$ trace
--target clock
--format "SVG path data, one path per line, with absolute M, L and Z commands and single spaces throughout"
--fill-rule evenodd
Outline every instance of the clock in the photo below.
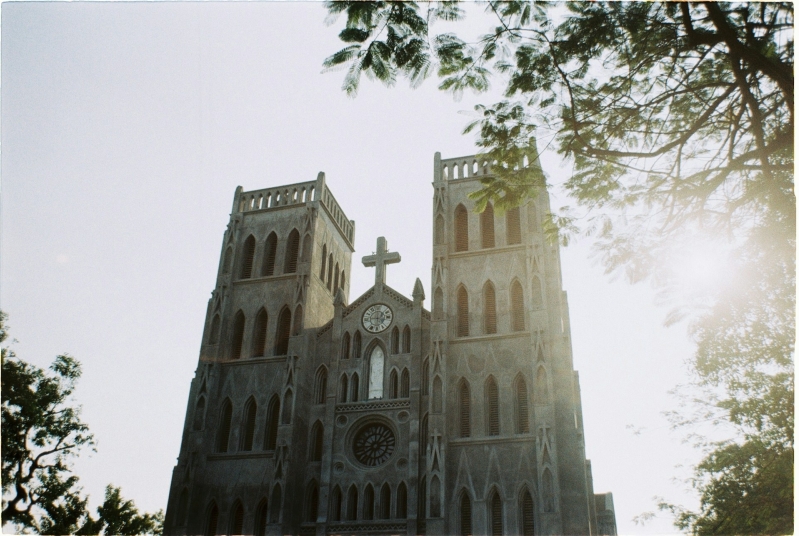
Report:
M 378 333 L 384 331 L 391 323 L 393 318 L 393 314 L 390 308 L 383 304 L 377 304 L 368 308 L 363 316 L 362 323 L 366 330 L 372 333 Z

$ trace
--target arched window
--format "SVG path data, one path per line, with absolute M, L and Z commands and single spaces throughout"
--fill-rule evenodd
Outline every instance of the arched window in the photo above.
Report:
M 423 365 L 422 369 L 421 386 L 422 395 L 429 395 L 429 376 L 430 370 L 429 359 L 425 359 Z
M 438 287 L 434 292 L 433 311 L 433 320 L 444 320 L 444 300 L 442 288 Z
M 226 399 L 223 403 L 220 415 L 219 427 L 217 433 L 217 445 L 216 452 L 223 453 L 228 452 L 228 446 L 231 427 L 232 411 L 232 406 L 230 400 Z
M 230 530 L 228 534 L 235 535 L 240 535 L 244 534 L 243 528 L 244 516 L 244 510 L 241 502 L 237 500 L 231 510 Z
M 489 280 L 484 286 L 483 290 L 484 312 L 483 318 L 484 322 L 484 332 L 487 334 L 493 334 L 497 332 L 496 298 L 494 286 Z
M 341 489 L 337 485 L 333 491 L 331 495 L 331 509 L 330 516 L 332 521 L 341 521 L 342 500 L 342 496 Z
M 503 518 L 502 520 L 503 513 L 502 502 L 498 492 L 495 489 L 489 502 L 490 508 L 490 532 L 491 536 L 503 536 Z
M 417 512 L 417 516 L 418 520 L 423 521 L 426 519 L 426 497 L 427 493 L 426 484 L 426 476 L 422 476 L 419 486 L 418 499 Z
M 460 337 L 469 336 L 469 313 L 468 294 L 464 286 L 459 286 L 457 293 L 458 319 L 457 326 L 457 335 Z
M 340 288 L 343 290 L 347 289 L 346 288 L 345 271 L 343 270 L 341 271 L 340 284 Z
M 346 374 L 342 374 L 340 378 L 339 391 L 339 402 L 343 403 L 347 403 L 348 391 L 348 378 Z
M 420 456 L 425 458 L 426 454 L 426 450 L 428 442 L 429 428 L 428 415 L 429 414 L 425 413 L 422 419 L 420 429 L 420 436 L 419 440 L 420 448 Z
M 232 263 L 233 251 L 232 247 L 229 246 L 226 250 L 224 255 L 223 262 L 223 273 L 226 274 L 230 272 Z
M 439 517 L 441 510 L 441 489 L 440 480 L 436 474 L 431 480 L 430 491 L 430 513 L 431 517 Z
M 327 282 L 327 286 L 328 290 L 332 290 L 333 277 L 332 276 L 333 270 L 333 266 L 334 258 L 331 252 L 328 257 L 328 265 Z
M 252 396 L 246 404 L 245 407 L 241 441 L 241 451 L 251 451 L 252 449 L 254 436 L 256 415 L 257 413 L 257 404 Z
M 410 353 L 411 349 L 411 332 L 410 328 L 407 324 L 403 330 L 402 339 L 402 353 Z
M 534 400 L 536 405 L 545 405 L 549 403 L 549 395 L 546 372 L 543 367 L 539 367 L 536 375 L 534 389 Z
M 310 446 L 310 461 L 315 462 L 321 461 L 323 453 L 324 430 L 323 426 L 319 420 L 313 426 L 311 431 Z
M 220 330 L 220 315 L 216 314 L 213 318 L 211 326 L 209 340 L 209 344 L 213 345 L 218 343 Z
M 399 394 L 400 398 L 409 398 L 409 372 L 407 368 L 404 368 L 401 376 L 400 387 L 400 392 Z
M 278 396 L 274 395 L 270 401 L 268 406 L 264 440 L 264 450 L 275 450 L 278 430 L 280 410 L 280 402 Z
M 267 332 L 268 316 L 266 310 L 263 308 L 257 313 L 256 318 L 253 336 L 253 341 L 252 356 L 255 357 L 266 355 L 266 344 Z
M 395 517 L 401 519 L 407 518 L 407 489 L 405 483 L 401 482 L 398 487 L 397 492 L 396 504 L 395 513 L 396 511 Z
M 391 489 L 388 483 L 384 483 L 381 489 L 380 494 L 380 506 L 379 504 L 380 519 L 391 519 Z
M 242 251 L 242 261 L 240 277 L 242 279 L 247 279 L 252 277 L 252 272 L 255 249 L 255 237 L 251 235 L 245 240 Z
M 306 514 L 305 518 L 307 522 L 316 522 L 318 515 L 319 491 L 316 481 L 311 481 L 308 485 L 306 493 Z
M 455 252 L 468 251 L 469 238 L 468 227 L 468 213 L 465 207 L 460 203 L 455 210 Z
M 326 402 L 327 380 L 328 375 L 327 370 L 324 366 L 320 366 L 317 372 L 316 377 L 314 393 L 314 404 L 323 404 Z
M 529 424 L 528 397 L 526 383 L 523 377 L 519 375 L 515 383 L 515 401 L 517 422 L 516 423 L 516 433 L 529 433 L 530 429 Z
M 284 266 L 284 273 L 295 273 L 297 269 L 297 265 L 299 249 L 299 232 L 294 228 L 289 235 L 287 242 Z
M 176 520 L 176 526 L 182 526 L 186 524 L 186 518 L 188 502 L 188 491 L 185 487 L 181 492 L 178 501 Z
M 484 210 L 480 215 L 481 241 L 482 248 L 493 248 L 495 245 L 494 220 L 494 213 L 492 204 L 489 202 Z
M 374 517 L 374 492 L 373 488 L 371 484 L 367 484 L 364 493 L 363 516 L 363 520 L 372 520 Z
M 321 267 L 319 277 L 324 283 L 325 279 L 327 262 L 327 249 L 326 244 L 322 246 L 321 261 Z
M 309 262 L 311 259 L 311 254 L 313 242 L 310 234 L 306 233 L 303 239 L 302 251 L 301 260 L 303 262 Z
M 434 237 L 434 241 L 435 245 L 440 245 L 445 242 L 444 237 L 444 217 L 440 214 L 436 217 L 435 224 Z
M 261 276 L 270 276 L 274 275 L 275 263 L 277 248 L 277 236 L 275 232 L 271 232 L 267 238 L 265 244 L 263 262 L 261 272 Z
M 507 242 L 510 245 L 521 243 L 521 235 L 520 212 L 519 206 L 509 209 L 506 213 L 506 220 Z
M 273 489 L 271 500 L 270 519 L 270 523 L 278 523 L 280 519 L 280 515 L 282 507 L 282 490 L 280 485 L 278 482 Z
M 285 306 L 278 316 L 274 355 L 278 356 L 287 355 L 291 326 L 291 311 Z
M 397 398 L 398 394 L 398 381 L 397 370 L 393 369 L 390 374 L 389 383 L 389 398 L 393 399 Z
M 532 292 L 531 301 L 532 307 L 534 310 L 543 309 L 543 296 L 541 284 L 539 277 L 534 275 L 531 280 L 531 286 Z
M 369 371 L 369 380 L 368 399 L 383 398 L 384 366 L 385 356 L 381 346 L 376 345 L 372 351 L 370 356 Z M 359 332 L 356 332 L 359 339 Z
M 442 412 L 442 408 L 443 404 L 442 399 L 442 382 L 440 376 L 435 376 L 433 383 L 433 388 L 432 401 L 433 413 L 437 414 Z
M 201 430 L 203 426 L 205 410 L 205 397 L 201 396 L 198 400 L 195 409 L 193 424 L 193 430 Z
M 464 488 L 461 495 L 460 506 L 460 536 L 471 536 L 473 532 L 472 529 L 472 523 L 471 502 L 467 492 Z
M 515 280 L 511 285 L 510 293 L 511 303 L 511 327 L 512 331 L 524 331 L 525 327 L 525 320 L 524 301 L 522 287 L 518 280 Z
M 358 492 L 357 488 L 354 484 L 350 486 L 348 491 L 347 502 L 347 511 L 346 520 L 357 520 L 358 504 Z
M 210 536 L 217 536 L 217 531 L 219 512 L 216 504 L 213 500 L 208 510 L 205 535 Z
M 291 422 L 292 411 L 293 403 L 293 393 L 289 388 L 284 396 L 283 410 L 282 419 L 282 424 L 290 424 Z
M 350 347 L 350 334 L 347 332 L 344 333 L 342 344 L 341 359 L 349 359 Z
M 352 347 L 352 352 L 353 358 L 358 359 L 361 357 L 361 336 L 360 332 L 356 330 L 353 336 Z
M 298 305 L 295 310 L 294 321 L 294 326 L 293 335 L 299 335 L 303 328 L 303 310 L 302 305 Z
M 355 372 L 352 377 L 351 385 L 350 389 L 351 391 L 350 400 L 353 402 L 357 402 L 359 399 L 359 375 Z
M 534 527 L 534 504 L 530 493 L 526 487 L 522 489 L 521 500 L 521 536 L 534 536 L 535 532 Z
M 339 264 L 337 263 L 335 264 L 334 275 L 333 292 L 335 292 L 339 287 Z
M 260 502 L 258 506 L 255 519 L 255 524 L 254 529 L 255 536 L 266 536 L 266 531 L 268 519 L 268 500 L 264 497 Z
M 555 512 L 554 503 L 554 493 L 553 478 L 549 469 L 545 467 L 542 477 L 542 483 L 543 491 L 542 495 L 544 510 L 544 512 Z
M 458 401 L 459 405 L 459 436 L 464 438 L 466 437 L 470 437 L 470 425 L 471 419 L 470 402 L 470 391 L 468 382 L 464 379 L 460 384 Z
M 500 432 L 498 389 L 496 382 L 492 375 L 486 381 L 485 391 L 486 389 L 486 408 L 488 435 L 491 436 L 497 436 Z
M 391 332 L 391 354 L 396 354 L 400 353 L 400 346 L 399 331 L 396 325 Z
M 234 319 L 233 336 L 231 344 L 231 359 L 239 359 L 241 356 L 243 341 L 245 322 L 245 316 L 241 310 L 237 312 L 237 313 Z

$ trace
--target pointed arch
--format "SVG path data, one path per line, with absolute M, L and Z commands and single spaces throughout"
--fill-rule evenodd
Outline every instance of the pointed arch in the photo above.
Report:
M 334 273 L 333 292 L 335 293 L 336 291 L 339 287 L 339 275 L 340 271 L 338 262 L 335 264 Z
M 516 427 L 516 433 L 529 433 L 530 429 L 529 422 L 528 393 L 525 378 L 519 373 L 514 383 Z
M 341 269 L 340 284 L 340 288 L 346 292 L 346 279 L 345 270 Z
M 186 524 L 187 511 L 188 503 L 188 489 L 184 487 L 181 492 L 178 499 L 177 511 L 176 516 L 176 526 L 182 526 Z
M 390 342 L 390 348 L 391 354 L 396 354 L 400 353 L 400 343 L 399 330 L 397 326 L 394 326 L 391 333 Z
M 408 324 L 403 330 L 402 337 L 402 347 L 401 349 L 402 353 L 411 353 L 411 330 Z
M 219 314 L 215 314 L 212 321 L 211 326 L 208 344 L 214 345 L 218 343 L 219 339 L 221 318 Z
M 433 320 L 444 320 L 444 298 L 442 289 L 439 287 L 437 287 L 434 293 L 433 310 Z
M 241 501 L 237 499 L 231 509 L 229 535 L 240 535 L 244 534 L 243 528 L 244 516 L 244 509 Z
M 441 516 L 441 487 L 440 480 L 437 475 L 434 475 L 431 480 L 430 489 L 430 516 L 435 518 Z
M 321 421 L 317 421 L 313 426 L 311 431 L 309 444 L 310 444 L 309 460 L 312 462 L 317 462 L 322 460 L 323 452 L 324 432 L 324 428 Z
M 301 262 L 310 262 L 313 242 L 310 234 L 307 232 L 303 238 L 302 247 Z
M 472 525 L 472 520 L 471 501 L 467 490 L 464 488 L 461 493 L 459 508 L 460 527 L 459 534 L 462 536 L 470 536 L 473 534 Z
M 280 401 L 278 395 L 273 395 L 268 405 L 264 439 L 264 450 L 275 450 L 278 431 L 280 410 Z
M 250 397 L 246 403 L 243 418 L 241 440 L 241 451 L 251 451 L 253 446 L 257 409 L 257 404 L 254 397 Z
M 397 489 L 396 500 L 395 513 L 395 517 L 399 519 L 403 519 L 407 518 L 407 488 L 405 482 L 400 482 Z
M 361 358 L 361 334 L 359 330 L 356 330 L 353 336 L 352 347 L 352 352 L 353 358 L 357 359 Z
M 341 359 L 349 359 L 350 349 L 350 336 L 349 332 L 345 332 L 343 337 L 342 344 L 341 355 Z
M 462 203 L 456 207 L 454 215 L 455 245 L 455 252 L 468 251 L 469 243 L 468 216 L 467 210 Z
M 273 230 L 268 236 L 265 242 L 263 261 L 261 269 L 261 276 L 272 276 L 275 272 L 275 264 L 278 239 L 276 234 Z
M 433 413 L 438 414 L 442 413 L 443 402 L 442 398 L 443 396 L 442 390 L 443 392 L 442 381 L 439 375 L 436 375 L 433 381 L 433 385 L 432 402 Z
M 421 387 L 422 395 L 429 395 L 429 381 L 430 367 L 429 358 L 426 358 L 423 363 L 422 372 L 421 383 Z
M 469 383 L 464 377 L 459 384 L 458 393 L 459 434 L 459 437 L 465 438 L 470 437 L 471 425 L 471 409 L 470 388 Z
M 552 473 L 549 468 L 545 468 L 542 475 L 542 496 L 544 512 L 555 512 L 554 501 L 554 490 Z
M 356 520 L 358 512 L 358 490 L 355 484 L 352 484 L 349 489 L 347 494 L 346 517 L 347 520 Z
M 543 366 L 539 366 L 536 375 L 534 389 L 534 401 L 536 405 L 547 405 L 549 402 L 549 392 L 547 380 L 547 373 Z
M 205 416 L 205 404 L 206 404 L 204 396 L 200 396 L 196 404 L 194 413 L 193 426 L 193 430 L 197 431 L 202 429 L 203 427 Z
M 493 376 L 489 376 L 485 383 L 486 403 L 487 429 L 487 436 L 498 436 L 500 433 L 499 398 L 497 383 Z
M 494 489 L 489 500 L 489 527 L 491 536 L 503 536 L 503 507 L 501 498 L 497 490 Z
M 523 291 L 521 284 L 518 280 L 514 280 L 511 285 L 510 291 L 511 313 L 511 330 L 515 332 L 518 331 L 524 331 L 525 327 L 525 313 Z
M 220 412 L 219 426 L 217 432 L 216 452 L 220 453 L 224 453 L 228 452 L 229 440 L 231 428 L 232 410 L 232 405 L 229 399 L 226 398 L 223 402 Z
M 459 285 L 457 292 L 457 335 L 460 337 L 464 337 L 469 336 L 469 310 L 468 293 L 466 289 L 463 285 Z
M 383 398 L 384 391 L 384 377 L 385 355 L 383 348 L 380 344 L 375 344 L 370 354 L 369 361 L 369 374 L 368 399 Z
M 426 476 L 422 476 L 419 485 L 418 499 L 417 510 L 417 519 L 423 521 L 427 518 L 426 511 L 426 499 L 427 493 L 426 480 Z
M 270 520 L 271 523 L 277 523 L 280 521 L 280 517 L 282 506 L 282 489 L 279 483 L 274 486 L 271 497 Z
M 301 304 L 296 306 L 294 317 L 294 324 L 293 335 L 296 336 L 301 334 L 303 327 L 303 308 Z
M 328 265 L 327 280 L 326 278 L 327 284 L 327 288 L 332 291 L 332 285 L 333 279 L 332 275 L 333 271 L 333 265 L 334 259 L 332 251 L 328 257 Z
M 426 453 L 428 441 L 429 431 L 429 422 L 428 415 L 429 414 L 425 413 L 421 420 L 420 433 L 419 443 L 420 447 L 420 457 L 426 457 Z
M 241 356 L 243 343 L 245 323 L 245 315 L 240 309 L 234 317 L 233 336 L 231 343 L 231 359 L 239 359 Z
M 327 261 L 327 247 L 324 243 L 322 247 L 321 258 L 321 267 L 319 275 L 319 280 L 325 281 Z
M 520 211 L 519 207 L 510 208 L 506 213 L 506 223 L 507 245 L 521 244 L 521 234 Z
M 491 248 L 495 247 L 494 218 L 494 214 L 493 205 L 489 202 L 483 211 L 480 215 L 481 241 L 482 248 Z
M 298 256 L 299 250 L 299 243 L 300 237 L 297 229 L 293 229 L 289 235 L 287 240 L 286 251 L 286 255 L 284 261 L 284 273 L 295 273 L 297 269 Z
M 311 480 L 306 489 L 305 501 L 306 511 L 305 520 L 308 522 L 316 522 L 318 517 L 319 489 L 315 480 Z
M 348 393 L 348 378 L 346 373 L 341 375 L 339 383 L 339 402 L 343 403 L 347 403 Z
M 363 520 L 370 520 L 374 519 L 374 505 L 375 501 L 374 494 L 374 490 L 371 484 L 367 484 L 364 491 L 363 508 Z
M 215 501 L 212 501 L 208 508 L 207 513 L 206 524 L 206 528 L 205 532 L 206 536 L 216 536 L 218 532 L 218 525 L 219 511 Z
M 255 536 L 266 536 L 266 531 L 268 520 L 268 501 L 264 496 L 258 505 L 256 512 L 254 530 Z
M 398 396 L 398 377 L 396 369 L 392 369 L 390 374 L 389 381 L 389 399 L 396 399 Z
M 351 390 L 350 399 L 353 402 L 357 402 L 359 399 L 359 376 L 357 372 L 353 374 L 351 383 L 350 392 Z
M 534 521 L 534 505 L 530 491 L 529 491 L 526 486 L 521 489 L 520 500 L 521 526 L 521 536 L 535 536 Z
M 233 250 L 232 246 L 228 246 L 225 251 L 223 259 L 223 266 L 222 271 L 224 275 L 230 273 L 232 264 Z
M 435 222 L 434 233 L 434 245 L 440 245 L 445 242 L 444 237 L 445 232 L 444 229 L 444 219 L 440 213 L 436 218 Z
M 240 274 L 240 279 L 248 279 L 252 277 L 252 272 L 255 249 L 255 239 L 253 235 L 249 235 L 243 244 L 242 253 L 242 262 Z
M 288 355 L 288 350 L 289 340 L 291 332 L 291 312 L 288 307 L 284 307 L 279 314 L 276 333 L 274 355 L 277 356 Z
M 495 289 L 493 284 L 490 280 L 485 283 L 483 290 L 483 297 L 484 311 L 483 313 L 484 333 L 489 334 L 493 334 L 497 332 L 497 323 L 496 302 Z
M 532 290 L 531 303 L 533 310 L 543 309 L 543 293 L 540 278 L 536 275 L 534 275 L 531 280 L 531 292 Z
M 410 383 L 409 372 L 407 368 L 404 368 L 401 375 L 399 397 L 402 398 L 409 398 L 409 391 Z
M 288 389 L 285 394 L 283 404 L 282 424 L 290 424 L 292 415 L 293 403 L 293 393 L 291 389 Z
M 268 316 L 265 308 L 262 307 L 256 315 L 255 325 L 253 335 L 253 340 L 252 357 L 266 356 L 266 345 L 268 322 Z
M 330 517 L 332 521 L 341 521 L 342 501 L 342 495 L 340 487 L 336 485 L 333 490 L 331 494 Z
M 379 514 L 380 519 L 391 519 L 391 489 L 388 483 L 384 483 L 382 487 L 380 493 L 379 510 L 380 516 Z
M 314 389 L 314 404 L 325 404 L 326 401 L 328 370 L 323 364 L 317 370 Z

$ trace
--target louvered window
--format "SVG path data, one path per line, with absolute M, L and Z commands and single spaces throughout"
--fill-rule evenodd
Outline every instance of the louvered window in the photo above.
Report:
M 409 372 L 407 368 L 402 371 L 400 386 L 400 395 L 399 393 L 400 398 L 409 398 Z
M 229 400 L 225 400 L 220 415 L 220 421 L 217 439 L 217 452 L 224 453 L 228 451 L 228 447 L 231 425 L 232 411 L 232 407 Z
M 488 203 L 485 209 L 480 215 L 481 237 L 481 242 L 482 248 L 493 248 L 495 245 L 494 220 L 494 213 L 492 204 Z
M 468 293 L 464 287 L 459 287 L 457 294 L 458 317 L 457 328 L 457 335 L 461 337 L 469 336 L 469 314 Z
M 520 208 L 517 207 L 507 210 L 506 217 L 507 243 L 510 245 L 522 243 L 521 242 Z
M 411 332 L 410 327 L 406 325 L 403 331 L 402 338 L 402 353 L 410 353 L 411 343 Z
M 358 491 L 356 486 L 352 485 L 349 489 L 348 493 L 347 502 L 347 520 L 357 520 L 358 504 Z
M 266 310 L 262 308 L 258 313 L 256 317 L 255 327 L 253 335 L 253 343 L 252 356 L 254 357 L 266 355 L 266 343 L 268 322 L 268 318 Z
M 295 273 L 297 269 L 298 256 L 299 252 L 299 241 L 300 237 L 298 231 L 295 229 L 290 233 L 287 241 L 284 273 Z
M 321 260 L 321 268 L 320 272 L 319 277 L 323 282 L 325 281 L 327 261 L 327 249 L 326 244 L 322 247 Z
M 496 436 L 500 434 L 499 411 L 498 390 L 496 382 L 493 377 L 489 377 L 486 386 L 487 409 L 488 425 L 488 436 Z
M 217 531 L 218 519 L 219 515 L 218 508 L 214 502 L 209 509 L 208 520 L 206 527 L 206 536 L 217 536 Z
M 391 353 L 396 354 L 400 353 L 399 338 L 399 331 L 397 326 L 395 326 L 392 331 L 391 336 Z
M 534 507 L 532 498 L 528 490 L 524 488 L 522 496 L 522 536 L 534 536 L 535 532 L 534 527 Z
M 243 528 L 244 514 L 244 510 L 241 504 L 237 502 L 234 507 L 233 512 L 230 533 L 232 535 L 240 535 L 244 534 Z
M 525 379 L 519 377 L 516 384 L 516 396 L 517 418 L 517 433 L 529 433 L 530 430 L 529 425 L 528 402 L 528 396 Z
M 521 285 L 518 281 L 514 281 L 511 286 L 511 327 L 512 331 L 523 331 L 525 328 L 525 317 L 523 291 Z
M 396 508 L 396 513 L 395 517 L 401 519 L 405 519 L 407 516 L 407 489 L 405 483 L 401 482 L 398 487 L 397 491 Z
M 496 300 L 494 287 L 491 282 L 487 282 L 484 288 L 484 329 L 486 334 L 493 334 L 497 332 Z
M 455 252 L 468 251 L 469 236 L 468 231 L 468 214 L 466 208 L 462 205 L 458 205 L 455 211 Z
M 267 238 L 265 244 L 264 256 L 262 268 L 262 276 L 270 276 L 274 275 L 275 264 L 277 248 L 277 236 L 273 231 Z
M 372 520 L 374 517 L 374 491 L 370 483 L 365 488 L 364 496 L 363 515 L 363 519 L 368 520 Z
M 465 491 L 464 491 L 461 498 L 460 505 L 460 532 L 461 536 L 471 536 L 473 532 L 472 529 L 472 525 L 471 502 L 469 497 Z
M 490 520 L 491 536 L 502 536 L 503 532 L 502 507 L 502 503 L 498 493 L 495 492 L 490 503 Z
M 242 265 L 240 279 L 247 279 L 252 277 L 252 272 L 255 249 L 255 239 L 251 234 L 245 241 L 242 252 Z
M 277 329 L 275 344 L 275 350 L 274 355 L 278 356 L 287 355 L 291 326 L 291 313 L 288 308 L 284 308 L 279 315 Z
M 250 399 L 245 409 L 245 415 L 242 439 L 242 451 L 250 451 L 252 450 L 255 427 L 255 422 L 257 411 L 257 403 L 252 399 Z
M 241 356 L 243 341 L 245 322 L 245 318 L 243 312 L 239 311 L 236 315 L 234 321 L 233 336 L 231 348 L 231 359 L 239 359 Z
M 264 439 L 264 450 L 275 450 L 278 430 L 280 410 L 280 403 L 278 398 L 275 394 L 271 400 L 268 407 L 267 414 L 266 427 Z
M 459 393 L 460 437 L 470 437 L 470 421 L 471 417 L 470 404 L 470 392 L 468 383 L 464 381 L 460 386 Z

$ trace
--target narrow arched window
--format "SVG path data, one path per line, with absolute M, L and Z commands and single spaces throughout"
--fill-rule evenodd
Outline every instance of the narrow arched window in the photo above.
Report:
M 409 376 L 409 372 L 407 368 L 404 368 L 401 376 L 400 387 L 400 392 L 399 394 L 400 398 L 409 398 L 409 383 L 410 381 Z
M 261 272 L 261 276 L 270 276 L 274 275 L 278 239 L 275 232 L 271 232 L 267 238 L 265 244 L 263 262 Z
M 534 506 L 531 494 L 526 487 L 522 490 L 521 505 L 521 515 L 522 519 L 521 528 L 521 536 L 534 536 L 535 532 L 534 527 Z
M 382 349 L 379 345 L 374 347 L 371 353 L 369 367 L 369 378 L 368 399 L 383 398 L 384 366 L 385 357 Z M 357 331 L 356 335 L 360 335 Z
M 289 235 L 287 242 L 284 266 L 284 273 L 295 273 L 297 269 L 297 265 L 299 250 L 299 241 L 300 239 L 299 232 L 294 228 Z
M 291 311 L 285 306 L 280 313 L 278 318 L 275 342 L 275 348 L 274 355 L 278 356 L 287 355 L 288 353 L 288 347 L 291 330 Z
M 309 262 L 311 259 L 311 255 L 313 242 L 310 234 L 306 233 L 303 239 L 302 251 L 301 260 L 303 262 Z
M 231 510 L 232 514 L 231 513 L 230 529 L 229 534 L 234 535 L 240 535 L 244 534 L 243 528 L 244 516 L 244 510 L 241 502 L 237 501 L 236 502 Z
M 462 285 L 457 292 L 458 319 L 457 324 L 457 336 L 462 337 L 469 336 L 469 313 L 468 294 L 465 288 Z
M 252 272 L 255 249 L 255 237 L 251 235 L 245 240 L 242 251 L 242 262 L 240 276 L 241 279 L 247 279 L 252 277 Z
M 293 393 L 290 389 L 285 393 L 284 398 L 283 407 L 282 424 L 290 424 L 291 420 L 293 405 Z
M 359 399 L 359 377 L 357 373 L 354 373 L 352 377 L 351 386 L 350 390 L 351 390 L 350 400 L 353 402 L 357 402 Z
M 528 396 L 526 383 L 523 377 L 519 376 L 516 381 L 515 390 L 515 397 L 516 415 L 517 419 L 516 428 L 516 433 L 529 433 L 530 430 L 529 423 Z
M 230 401 L 226 399 L 223 403 L 220 415 L 219 427 L 217 433 L 217 445 L 216 452 L 223 453 L 228 452 L 228 446 L 231 427 L 232 411 L 232 406 Z
M 432 403 L 433 413 L 437 414 L 442 412 L 442 408 L 443 404 L 442 399 L 442 382 L 440 376 L 435 376 L 433 383 Z
M 266 536 L 266 531 L 268 520 L 268 500 L 264 497 L 260 502 L 256 512 L 254 529 L 255 536 Z
M 341 521 L 342 500 L 342 496 L 340 488 L 336 486 L 333 491 L 331 495 L 331 510 L 330 515 L 332 521 Z
M 353 358 L 358 359 L 361 357 L 361 336 L 360 332 L 356 330 L 353 336 L 352 347 L 352 352 Z
M 488 429 L 487 431 L 489 436 L 497 436 L 500 432 L 498 389 L 496 382 L 492 375 L 491 375 L 486 382 L 486 409 Z
M 238 311 L 234 319 L 233 336 L 231 343 L 231 359 L 238 359 L 241 357 L 245 325 L 245 317 L 242 311 Z
M 193 424 L 193 428 L 196 432 L 196 430 L 201 430 L 203 426 L 205 410 L 205 397 L 201 396 L 198 400 L 195 409 Z
M 310 461 L 317 462 L 322 460 L 323 451 L 324 429 L 321 422 L 317 421 L 312 428 L 310 442 Z
M 346 287 L 345 272 L 344 270 L 341 271 L 340 284 L 340 288 L 345 291 Z
M 218 508 L 215 502 L 212 502 L 211 506 L 209 507 L 206 525 L 206 530 L 205 532 L 206 536 L 217 536 L 217 530 L 219 513 Z
M 520 211 L 519 207 L 510 208 L 506 213 L 506 221 L 507 243 L 510 245 L 521 243 L 521 234 Z
M 220 324 L 221 320 L 219 314 L 215 314 L 213 318 L 211 326 L 209 340 L 209 344 L 214 345 L 218 343 L 220 331 Z
M 465 489 L 462 493 L 460 503 L 460 536 L 471 536 L 473 532 L 472 529 L 472 524 L 471 501 Z
M 407 489 L 405 483 L 401 482 L 397 489 L 396 505 L 395 512 L 396 512 L 395 517 L 401 519 L 407 518 Z
M 542 477 L 542 483 L 543 491 L 542 495 L 544 510 L 544 512 L 555 512 L 554 503 L 554 493 L 553 478 L 549 469 L 545 467 Z
M 417 517 L 420 521 L 424 521 L 427 517 L 426 512 L 426 498 L 427 494 L 426 481 L 426 476 L 423 476 L 420 481 L 418 494 Z
M 429 430 L 428 414 L 424 414 L 421 422 L 419 443 L 420 445 L 420 456 L 425 458 L 427 449 Z
M 532 293 L 531 300 L 531 304 L 534 310 L 543 309 L 543 293 L 539 277 L 534 275 L 531 280 L 531 289 Z
M 293 335 L 299 335 L 303 328 L 303 310 L 302 305 L 298 305 L 295 310 L 294 319 L 294 324 Z
M 266 311 L 263 307 L 256 315 L 255 327 L 253 335 L 253 341 L 252 356 L 255 357 L 266 355 L 266 344 L 268 321 L 268 316 Z
M 444 300 L 442 288 L 438 287 L 434 292 L 433 311 L 433 320 L 444 320 Z
M 280 484 L 276 484 L 273 490 L 271 499 L 270 522 L 273 523 L 278 523 L 280 519 L 280 515 L 282 507 L 282 490 Z
M 483 317 L 484 323 L 484 332 L 487 334 L 493 334 L 497 332 L 497 326 L 496 303 L 495 290 L 493 284 L 489 281 L 484 286 L 483 291 L 484 313 Z
M 396 370 L 392 370 L 390 374 L 389 385 L 389 399 L 393 399 L 397 398 L 398 394 L 398 378 Z
M 543 367 L 539 367 L 536 375 L 534 389 L 534 396 L 535 404 L 540 405 L 545 405 L 549 403 L 549 395 L 546 372 Z
M 223 260 L 223 273 L 226 274 L 230 272 L 232 264 L 233 250 L 230 246 L 226 249 Z
M 278 431 L 280 410 L 280 402 L 278 396 L 274 395 L 270 401 L 268 406 L 264 440 L 264 450 L 275 450 Z
M 335 264 L 334 273 L 333 292 L 336 292 L 339 287 L 339 264 L 337 263 Z
M 333 270 L 333 266 L 334 258 L 331 252 L 328 257 L 328 267 L 327 280 L 327 286 L 328 290 L 332 290 L 333 276 L 332 278 Z
M 494 220 L 494 213 L 492 204 L 489 202 L 484 210 L 480 215 L 481 241 L 482 248 L 493 248 L 495 245 Z
M 459 436 L 463 438 L 470 437 L 470 424 L 471 420 L 470 399 L 470 391 L 468 382 L 464 380 L 460 383 L 458 400 L 459 406 Z
M 396 325 L 391 332 L 391 354 L 396 354 L 400 353 L 400 347 L 399 330 Z
M 380 506 L 379 510 L 380 512 L 380 519 L 391 519 L 391 490 L 389 485 L 386 483 L 381 487 L 380 498 Z
M 314 404 L 324 404 L 326 400 L 327 384 L 327 377 L 328 375 L 327 370 L 323 365 L 317 370 L 314 393 Z
M 319 491 L 315 480 L 308 484 L 306 495 L 306 516 L 305 518 L 307 522 L 316 522 L 318 515 Z
M 411 353 L 411 332 L 410 328 L 407 324 L 403 330 L 402 339 L 402 353 Z
M 437 475 L 434 475 L 431 480 L 430 491 L 430 517 L 439 517 L 441 510 L 441 486 L 440 481 Z
M 524 331 L 525 327 L 525 318 L 524 301 L 522 287 L 518 280 L 517 280 L 512 283 L 510 291 L 511 305 L 511 327 L 512 331 Z
M 242 428 L 241 449 L 243 451 L 252 451 L 257 410 L 257 404 L 253 398 L 250 398 L 245 406 L 243 426 Z
M 491 499 L 490 500 L 490 532 L 491 536 L 503 536 L 503 520 L 502 518 L 503 514 L 502 501 L 497 491 L 495 490 Z
M 340 379 L 339 390 L 339 402 L 343 403 L 347 403 L 348 389 L 348 378 L 346 374 L 343 374 Z
M 434 238 L 434 242 L 436 245 L 440 245 L 444 243 L 444 218 L 440 213 L 436 218 L 435 223 Z
M 422 395 L 429 395 L 429 376 L 430 370 L 429 359 L 425 359 L 422 369 L 421 387 Z
M 347 332 L 344 333 L 342 344 L 341 359 L 349 359 L 350 349 L 350 334 Z
M 319 277 L 324 283 L 325 279 L 327 262 L 327 249 L 326 244 L 322 246 L 321 261 L 321 267 Z
M 469 238 L 468 227 L 468 213 L 465 207 L 460 203 L 455 210 L 455 252 L 468 251 Z
M 371 484 L 367 484 L 364 493 L 363 516 L 363 520 L 372 520 L 374 517 L 374 492 L 373 488 Z
M 358 504 L 358 492 L 357 488 L 354 484 L 350 486 L 348 492 L 347 501 L 347 505 L 346 512 L 347 510 L 346 520 L 357 520 Z
M 181 492 L 178 501 L 176 520 L 176 526 L 182 526 L 186 524 L 186 519 L 188 503 L 188 491 L 185 487 Z

